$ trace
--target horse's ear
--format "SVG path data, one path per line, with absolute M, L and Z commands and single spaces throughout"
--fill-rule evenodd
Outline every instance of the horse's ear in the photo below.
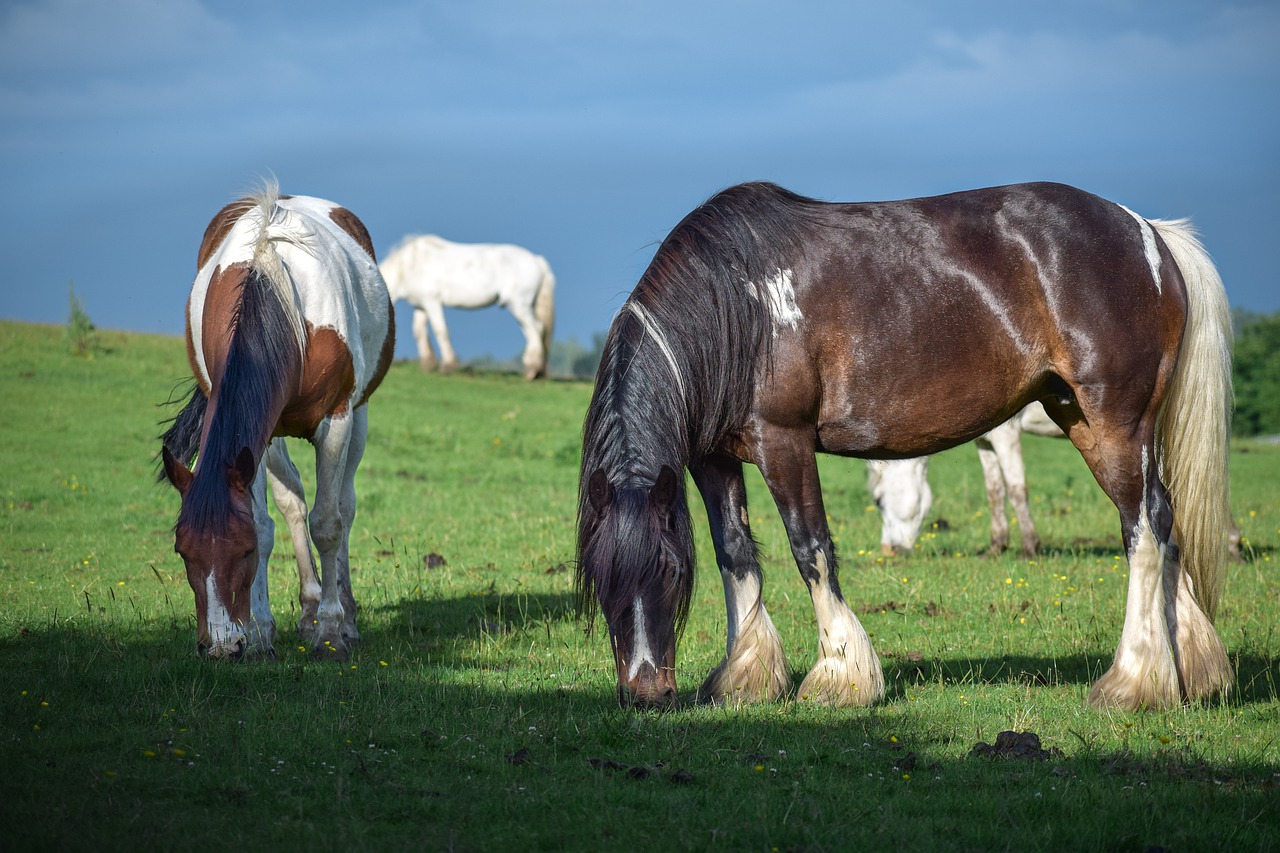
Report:
M 654 486 L 649 490 L 649 496 L 651 503 L 664 512 L 670 510 L 676 501 L 678 488 L 678 482 L 676 473 L 671 467 L 664 465 L 656 479 Z
M 190 487 L 193 477 L 192 472 L 181 462 L 176 458 L 167 446 L 162 446 L 161 456 L 164 474 L 170 483 L 178 490 L 181 495 L 185 495 Z
M 598 468 L 591 475 L 588 482 L 588 498 L 591 505 L 598 515 L 603 515 L 607 506 L 612 502 L 613 490 L 603 469 Z
M 240 451 L 231 467 L 231 480 L 233 485 L 245 491 L 249 490 L 256 474 L 256 464 L 251 450 L 246 446 Z

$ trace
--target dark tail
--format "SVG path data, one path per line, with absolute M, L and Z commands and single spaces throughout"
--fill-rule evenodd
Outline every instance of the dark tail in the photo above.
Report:
M 178 414 L 162 423 L 170 425 L 160 437 L 163 447 L 167 448 L 174 457 L 185 466 L 191 467 L 199 450 L 199 446 L 207 404 L 207 398 L 193 381 L 191 391 L 185 404 Z M 162 468 L 157 475 L 157 480 L 162 482 L 166 479 Z

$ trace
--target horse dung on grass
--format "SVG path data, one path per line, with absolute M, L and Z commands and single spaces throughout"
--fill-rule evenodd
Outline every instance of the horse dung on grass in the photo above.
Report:
M 760 567 L 748 520 L 742 464 L 757 465 L 784 520 L 793 557 L 809 590 L 818 623 L 818 659 L 799 688 L 800 699 L 843 705 L 870 705 L 885 694 L 881 665 L 866 632 L 842 597 L 814 453 L 883 459 L 925 456 L 978 437 L 1037 400 L 1070 438 L 1119 512 L 1129 571 L 1128 603 L 1114 662 L 1089 693 L 1092 705 L 1131 709 L 1168 707 L 1226 692 L 1234 676 L 1213 622 L 1225 562 L 1231 321 L 1220 277 L 1186 223 L 1143 219 L 1126 208 L 1070 186 L 1048 183 L 1022 184 L 895 202 L 843 204 L 817 202 L 763 182 L 727 188 L 686 216 L 667 237 L 610 327 L 585 423 L 579 501 L 577 581 L 580 601 L 602 610 L 615 660 L 618 697 L 625 704 L 666 707 L 676 702 L 676 638 L 690 601 L 695 561 L 683 471 L 688 468 L 707 508 L 727 609 L 726 655 L 696 693 L 701 700 L 775 699 L 792 687 L 782 644 L 765 608 Z
M 355 215 L 334 203 L 314 198 L 280 195 L 275 185 L 223 208 L 208 226 L 198 254 L 198 271 L 187 305 L 186 341 L 196 388 L 162 439 L 163 476 L 182 494 L 174 547 L 183 559 L 196 600 L 199 654 L 227 658 L 274 654 L 275 625 L 268 599 L 267 571 L 275 529 L 266 505 L 267 483 L 290 528 L 299 569 L 300 634 L 320 659 L 346 660 L 357 633 L 348 562 L 348 538 L 356 508 L 354 477 L 366 444 L 368 399 L 389 369 L 394 345 L 392 306 L 366 229 Z M 309 528 L 301 480 L 280 436 L 307 438 L 316 448 L 316 487 Z M 321 573 L 317 578 L 308 533 L 319 551 Z

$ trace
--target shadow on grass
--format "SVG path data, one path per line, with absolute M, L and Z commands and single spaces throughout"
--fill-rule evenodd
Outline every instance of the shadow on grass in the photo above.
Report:
M 907 687 L 935 684 L 982 684 L 989 685 L 1056 686 L 1068 684 L 1092 684 L 1111 664 L 1111 654 L 1044 657 L 1013 655 L 970 658 L 951 657 L 931 659 L 909 653 L 881 653 L 889 698 L 901 698 Z M 1246 704 L 1272 702 L 1280 698 L 1280 660 L 1249 654 L 1230 657 L 1236 669 L 1236 682 L 1228 702 Z

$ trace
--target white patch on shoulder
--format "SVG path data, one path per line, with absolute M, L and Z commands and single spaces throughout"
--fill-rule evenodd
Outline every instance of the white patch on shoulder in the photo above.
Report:
M 634 642 L 632 652 L 632 659 L 628 669 L 628 680 L 634 680 L 643 664 L 647 662 L 656 670 L 657 664 L 649 643 L 642 599 L 638 596 L 634 599 L 633 610 L 633 624 Z
M 1144 251 L 1158 293 L 1162 291 L 1162 281 L 1160 273 L 1160 257 L 1155 238 L 1155 233 L 1148 221 L 1123 205 L 1117 205 L 1136 220 L 1139 226 L 1142 236 Z
M 789 269 L 779 269 L 776 274 L 765 281 L 764 286 L 773 323 L 772 336 L 777 337 L 780 325 L 785 325 L 794 330 L 803 316 L 796 303 L 795 293 L 792 284 L 793 272 Z M 745 286 L 751 298 L 758 298 L 758 289 L 753 282 L 748 281 Z

